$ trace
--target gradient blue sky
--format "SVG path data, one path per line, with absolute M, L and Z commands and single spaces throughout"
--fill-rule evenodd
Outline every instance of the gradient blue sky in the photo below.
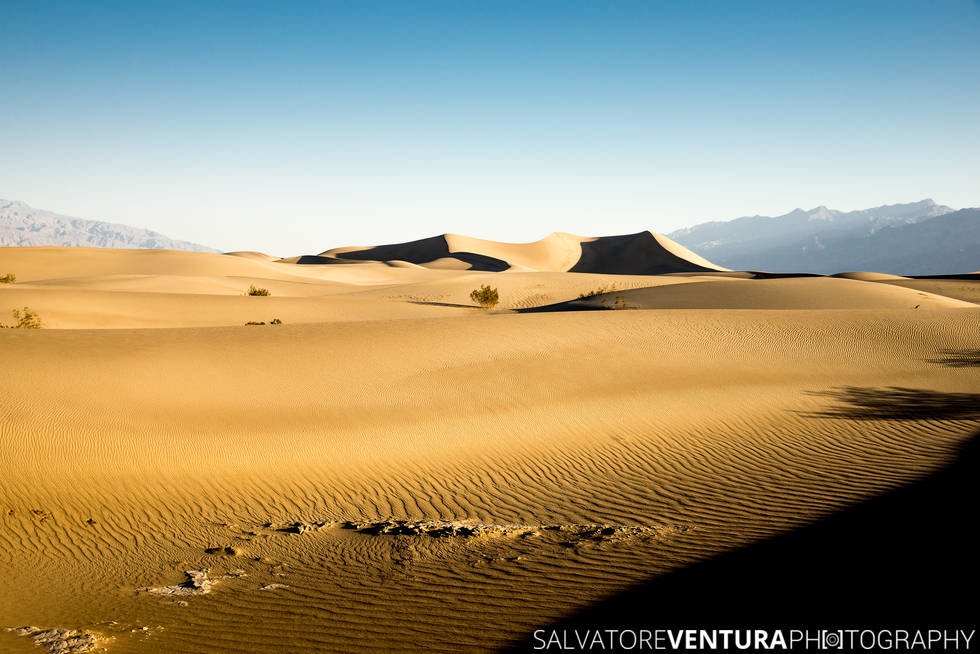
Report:
M 697 222 L 821 205 L 849 209 L 928 198 L 957 207 L 980 205 L 980 4 L 975 0 L 862 1 L 492 2 L 57 2 L 1 0 L 0 10 L 0 196 L 71 215 L 132 224 L 224 249 L 257 249 L 281 255 L 315 252 L 337 245 L 405 240 L 448 231 L 501 240 L 533 240 L 555 230 L 594 235 L 672 229 Z

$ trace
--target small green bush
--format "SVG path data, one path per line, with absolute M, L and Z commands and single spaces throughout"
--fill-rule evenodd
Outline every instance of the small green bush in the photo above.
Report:
M 0 283 L 11 284 L 16 283 L 16 275 L 13 273 L 7 273 L 3 275 L 0 275 Z
M 499 302 L 499 297 L 498 290 L 487 285 L 483 285 L 478 289 L 472 291 L 470 295 L 471 300 L 476 303 L 484 309 L 488 310 L 494 308 Z
M 271 294 L 269 290 L 265 288 L 261 288 L 251 285 L 247 291 L 246 295 L 251 296 L 270 296 Z

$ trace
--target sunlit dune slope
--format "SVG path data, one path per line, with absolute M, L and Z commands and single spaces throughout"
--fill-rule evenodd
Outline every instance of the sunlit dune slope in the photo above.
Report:
M 977 305 L 949 297 L 891 285 L 837 278 L 802 277 L 786 279 L 707 281 L 681 286 L 661 286 L 607 293 L 555 307 L 543 307 L 539 310 L 576 308 L 651 309 L 827 309 L 842 310 L 865 309 L 912 309 L 969 308 Z

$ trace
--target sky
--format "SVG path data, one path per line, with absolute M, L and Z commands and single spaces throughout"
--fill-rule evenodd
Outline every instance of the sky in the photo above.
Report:
M 0 197 L 73 216 L 129 224 L 226 250 L 258 250 L 283 256 L 316 252 L 336 246 L 396 242 L 450 232 L 503 241 L 531 241 L 554 231 L 599 235 L 674 230 L 694 223 L 825 205 L 846 210 L 931 198 L 954 207 L 980 206 L 980 0 L 806 0 L 545 2 L 523 1 L 179 2 L 0 0 Z

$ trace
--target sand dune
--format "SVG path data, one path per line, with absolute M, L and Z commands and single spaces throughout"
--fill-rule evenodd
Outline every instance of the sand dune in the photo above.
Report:
M 275 317 L 288 323 L 326 322 L 458 315 L 475 308 L 468 294 L 481 284 L 490 283 L 502 290 L 501 309 L 519 309 L 568 300 L 597 291 L 700 281 L 702 277 L 545 273 L 508 271 L 507 275 L 419 265 L 399 260 L 385 262 L 332 260 L 339 265 L 312 265 L 250 253 L 227 255 L 163 251 L 62 248 L 0 248 L 0 270 L 16 271 L 18 284 L 4 286 L 0 300 L 0 323 L 16 308 L 29 306 L 40 313 L 50 328 L 125 328 L 242 325 L 250 321 L 268 321 Z M 252 285 L 270 290 L 271 297 L 245 297 L 245 292 Z
M 811 309 L 907 309 L 974 308 L 975 304 L 936 294 L 888 285 L 844 279 L 816 277 L 800 277 L 783 279 L 727 281 L 708 280 L 682 286 L 658 286 L 599 294 L 593 297 L 549 307 L 539 307 L 534 310 L 601 309 L 782 309 L 786 310 Z
M 451 267 L 496 272 L 512 269 L 527 271 L 557 272 L 562 271 L 607 274 L 658 274 L 680 272 L 725 271 L 662 235 L 650 232 L 641 232 L 636 234 L 602 237 L 585 237 L 562 233 L 554 233 L 536 242 L 519 244 L 497 242 L 450 234 L 405 243 L 367 247 L 347 247 L 328 250 L 321 256 L 351 260 L 370 260 L 381 261 L 398 260 L 441 268 Z
M 252 255 L 0 248 L 0 272 L 16 272 L 18 283 L 0 286 L 0 320 L 27 303 L 55 329 L 0 329 L 0 577 L 0 650 L 30 652 L 47 643 L 102 647 L 109 652 L 492 651 L 632 586 L 834 514 L 942 468 L 978 426 L 980 306 L 891 281 L 820 278 L 756 279 L 715 270 L 654 276 L 563 272 L 439 270 L 412 263 L 297 264 Z M 520 313 L 564 303 L 592 309 L 620 296 L 649 310 Z M 519 263 L 562 263 L 560 248 L 545 243 L 534 257 L 500 249 L 483 254 Z M 468 292 L 484 282 L 500 289 L 501 306 L 490 313 L 473 307 Z M 627 239 L 594 249 L 596 260 L 637 247 Z M 271 289 L 271 297 L 244 297 L 249 283 Z M 275 315 L 282 326 L 243 326 Z
M 872 272 L 842 272 L 831 276 L 835 277 L 863 281 L 880 281 L 903 280 L 909 278 L 896 275 Z
M 902 279 L 898 280 L 882 280 L 886 283 L 901 287 L 948 297 L 980 305 L 980 280 L 948 279 Z
M 252 251 L 234 251 L 225 253 L 228 256 L 235 256 L 248 259 L 252 259 L 262 261 L 274 261 L 278 259 L 277 257 L 260 252 Z

